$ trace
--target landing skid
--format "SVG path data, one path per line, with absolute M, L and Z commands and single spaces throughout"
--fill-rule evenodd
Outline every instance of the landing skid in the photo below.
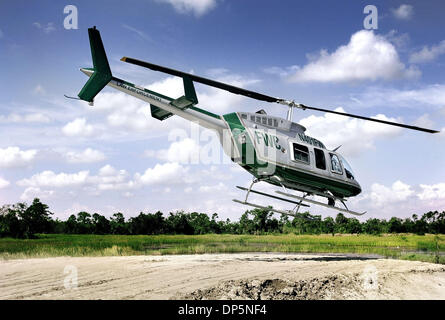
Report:
M 309 199 L 295 195 L 283 192 L 277 190 L 276 193 L 297 199 L 301 201 L 303 201 L 317 205 L 318 205 L 331 209 L 345 213 L 349 213 L 350 214 L 359 216 L 363 215 L 367 212 L 366 211 L 361 213 L 350 210 L 347 207 L 343 201 L 341 201 L 343 205 L 344 205 L 346 209 L 340 208 L 333 205 L 333 206 L 317 201 Z
M 252 190 L 252 186 L 256 183 L 261 181 L 261 179 L 254 179 L 249 188 L 237 186 L 241 190 L 247 191 L 246 196 L 244 201 L 233 199 L 234 202 L 258 208 L 272 211 L 278 213 L 305 219 L 313 220 L 303 216 L 298 212 L 301 207 L 309 207 L 309 205 L 304 202 L 325 207 L 331 209 L 341 212 L 359 216 L 364 215 L 366 212 L 361 213 L 349 210 L 345 203 L 346 199 L 339 198 L 332 195 L 332 194 L 306 189 L 303 196 L 298 196 L 287 192 L 286 188 L 280 183 L 285 192 L 277 190 L 276 193 L 299 200 L 298 202 L 293 200 L 280 197 L 255 190 Z M 252 203 L 247 201 L 250 193 L 260 194 L 259 195 L 294 204 L 295 204 L 294 210 L 280 210 Z M 314 194 L 328 199 L 328 204 L 305 198 L 309 196 Z M 335 206 L 335 201 L 341 202 L 345 208 L 340 208 Z

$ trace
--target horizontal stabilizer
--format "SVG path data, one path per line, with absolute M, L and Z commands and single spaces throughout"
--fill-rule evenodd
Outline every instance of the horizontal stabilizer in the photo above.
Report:
M 172 116 L 174 114 L 170 112 L 160 108 L 151 104 L 150 103 L 151 113 L 152 117 L 162 121 Z
M 152 117 L 153 117 L 161 121 L 166 119 L 173 115 L 174 114 L 170 112 L 151 104 L 150 103 L 151 113 Z M 170 102 L 170 106 L 171 105 L 181 110 L 184 110 L 188 108 L 193 105 L 193 102 L 188 100 L 185 96 L 181 96 L 181 97 Z

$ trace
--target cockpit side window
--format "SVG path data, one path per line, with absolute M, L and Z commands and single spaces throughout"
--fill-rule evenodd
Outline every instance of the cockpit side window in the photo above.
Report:
M 319 169 L 326 170 L 326 163 L 324 151 L 320 149 L 314 148 L 315 158 L 315 163 L 317 168 Z
M 330 155 L 331 159 L 331 166 L 332 172 L 339 174 L 343 174 L 343 173 L 339 158 L 338 159 L 337 155 L 331 153 Z
M 340 155 L 340 160 L 345 170 L 346 175 L 348 179 L 355 180 L 354 175 L 352 168 L 348 162 L 341 156 Z
M 298 144 L 294 143 L 293 142 L 294 160 L 301 161 L 305 163 L 309 164 L 309 152 L 308 147 Z

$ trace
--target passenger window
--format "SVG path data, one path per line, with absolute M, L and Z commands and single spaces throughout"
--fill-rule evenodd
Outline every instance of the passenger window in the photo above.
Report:
M 265 125 L 267 124 L 267 118 L 263 117 L 262 120 L 262 124 Z
M 326 163 L 324 151 L 320 149 L 314 148 L 315 156 L 316 167 L 319 169 L 326 170 Z
M 306 163 L 309 164 L 309 152 L 308 147 L 298 144 L 294 143 L 293 145 L 294 153 L 294 160 L 301 161 Z
M 269 118 L 268 121 L 268 125 L 271 126 L 272 126 L 272 119 Z
M 278 127 L 278 122 L 275 118 L 274 120 L 274 126 L 277 127 Z
M 245 114 L 241 114 L 241 116 L 243 119 L 247 119 L 247 115 Z
M 257 116 L 256 118 L 256 122 L 259 123 L 261 123 L 261 117 Z
M 251 118 L 250 118 L 252 122 L 255 122 L 255 116 L 251 116 Z
M 344 173 L 342 171 L 342 170 L 339 159 L 338 159 L 337 155 L 333 154 L 330 154 L 331 158 L 331 162 L 332 172 L 340 174 Z

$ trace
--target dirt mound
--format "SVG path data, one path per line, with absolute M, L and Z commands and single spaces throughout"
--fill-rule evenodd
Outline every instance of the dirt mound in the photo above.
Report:
M 202 290 L 197 290 L 185 296 L 184 299 L 203 300 L 201 299 L 246 300 L 309 300 L 332 299 L 344 298 L 346 295 L 358 297 L 364 285 L 363 280 L 357 276 L 333 275 L 328 277 L 307 280 L 293 281 L 279 279 L 226 281 L 215 287 Z

